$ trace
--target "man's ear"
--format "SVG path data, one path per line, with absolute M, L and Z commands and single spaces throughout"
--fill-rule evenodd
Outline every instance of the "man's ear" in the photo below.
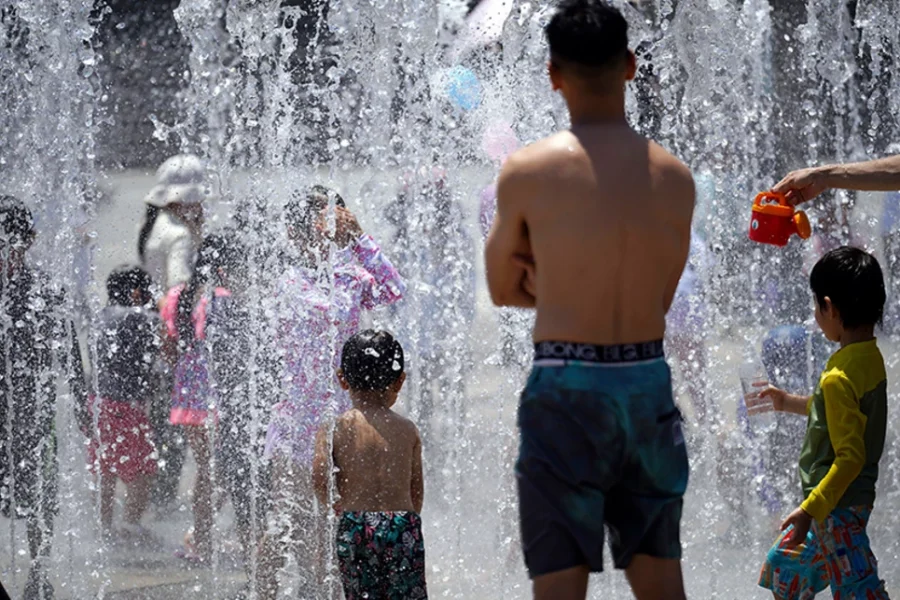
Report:
M 336 373 L 339 384 L 344 391 L 349 390 L 350 387 L 344 376 L 342 369 L 338 369 Z
M 636 75 L 636 71 L 637 67 L 636 62 L 636 56 L 633 51 L 629 50 L 628 49 L 626 59 L 626 81 L 630 81 L 634 79 Z
M 547 62 L 547 70 L 551 85 L 552 91 L 560 91 L 562 87 L 562 75 L 558 66 L 552 60 Z

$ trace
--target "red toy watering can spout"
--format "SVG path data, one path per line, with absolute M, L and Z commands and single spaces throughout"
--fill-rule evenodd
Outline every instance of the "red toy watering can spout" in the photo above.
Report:
M 757 242 L 781 246 L 785 246 L 792 235 L 796 234 L 802 239 L 810 238 L 811 232 L 809 221 L 805 213 L 801 211 L 795 211 L 783 194 L 770 191 L 757 194 L 753 204 L 749 234 L 750 239 Z

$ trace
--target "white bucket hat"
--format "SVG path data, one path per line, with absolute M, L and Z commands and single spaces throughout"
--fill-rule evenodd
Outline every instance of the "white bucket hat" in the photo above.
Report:
M 210 189 L 206 181 L 204 164 L 197 156 L 187 154 L 170 157 L 158 168 L 156 175 L 158 183 L 153 187 L 144 200 L 146 204 L 160 208 L 175 204 L 199 204 L 210 197 Z

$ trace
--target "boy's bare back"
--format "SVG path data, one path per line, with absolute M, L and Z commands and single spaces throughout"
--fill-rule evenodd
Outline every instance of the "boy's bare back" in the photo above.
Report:
M 498 201 L 506 215 L 521 222 L 527 233 L 527 245 L 516 251 L 532 254 L 536 267 L 537 320 L 534 333 L 535 341 L 554 340 L 602 344 L 635 343 L 663 338 L 666 315 L 687 257 L 694 200 L 694 184 L 688 168 L 658 145 L 636 134 L 625 122 L 575 127 L 540 141 L 510 157 L 499 182 Z
M 346 511 L 408 511 L 421 512 L 423 495 L 421 444 L 417 428 L 412 422 L 385 407 L 366 406 L 352 408 L 339 417 L 334 429 L 333 452 L 335 466 L 338 470 L 336 480 L 341 508 Z

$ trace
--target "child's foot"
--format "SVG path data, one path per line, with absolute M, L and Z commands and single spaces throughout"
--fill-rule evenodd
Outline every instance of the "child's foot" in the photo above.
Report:
M 175 550 L 174 555 L 186 563 L 192 566 L 202 567 L 209 566 L 211 562 L 209 558 L 204 557 L 198 554 L 194 550 L 184 547 Z
M 128 542 L 146 548 L 161 548 L 164 544 L 151 530 L 139 524 L 135 524 L 123 523 L 117 534 L 119 541 Z

